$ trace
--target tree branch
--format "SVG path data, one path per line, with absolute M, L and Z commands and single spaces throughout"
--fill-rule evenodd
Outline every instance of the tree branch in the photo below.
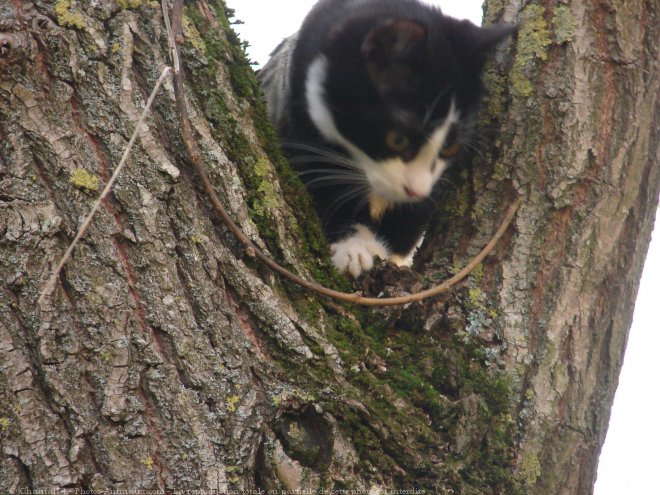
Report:
M 38 300 L 40 306 L 43 302 L 45 297 L 53 293 L 56 280 L 64 266 L 70 259 L 74 249 L 89 227 L 96 213 L 104 200 L 110 192 L 120 173 L 124 167 L 135 142 L 142 125 L 149 111 L 162 84 L 171 71 L 171 67 L 166 67 L 162 72 L 153 89 L 148 99 L 144 109 L 136 125 L 133 133 L 127 145 L 121 160 L 104 189 L 92 208 L 75 237 L 68 247 L 60 262 L 43 289 Z

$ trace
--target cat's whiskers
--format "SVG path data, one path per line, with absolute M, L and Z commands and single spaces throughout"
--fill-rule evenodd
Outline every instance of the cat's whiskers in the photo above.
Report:
M 301 165 L 318 163 L 334 165 L 341 169 L 354 171 L 354 173 L 361 172 L 362 169 L 358 167 L 353 164 L 348 164 L 344 162 L 339 162 L 332 158 L 320 156 L 306 155 L 301 155 L 297 156 L 294 156 L 289 159 L 290 163 L 295 164 L 301 164 Z
M 312 168 L 297 173 L 301 176 L 307 176 L 313 174 L 320 174 L 341 176 L 352 177 L 360 177 L 366 180 L 366 176 L 364 174 L 348 169 L 326 168 Z
M 365 181 L 355 177 L 335 176 L 337 177 L 320 177 L 307 181 L 305 181 L 305 185 L 309 188 L 315 188 L 328 187 L 338 185 L 368 185 Z
M 431 201 L 433 204 L 435 209 L 436 208 L 438 207 L 438 204 L 435 198 L 431 195 L 426 198 Z
M 360 211 L 364 208 L 368 206 L 369 202 L 369 198 L 368 194 L 364 194 L 359 200 L 354 207 L 352 211 L 352 216 L 357 216 Z
M 486 160 L 486 157 L 483 151 L 470 140 L 466 140 L 460 142 L 461 147 L 463 147 L 467 149 L 473 156 L 478 156 L 481 160 Z
M 454 192 L 458 192 L 459 190 L 458 186 L 451 180 L 446 177 L 442 176 L 436 181 L 439 183 L 447 184 L 453 187 Z
M 450 91 L 449 86 L 440 91 L 439 93 L 432 102 L 430 106 L 428 107 L 422 122 L 423 127 L 426 128 L 428 125 L 432 115 L 435 109 L 440 102 L 442 98 L 446 93 Z M 443 120 L 445 119 L 440 119 Z
M 370 189 L 368 185 L 367 184 L 352 188 L 351 188 L 346 192 L 338 196 L 327 208 L 323 216 L 324 225 L 328 224 L 334 215 L 348 202 L 355 198 L 360 198 L 360 202 L 364 201 L 368 196 L 368 193 Z
M 359 165 L 350 157 L 344 154 L 327 148 L 300 142 L 285 141 L 282 145 L 286 149 L 290 149 L 300 151 L 305 151 L 310 153 L 313 155 L 298 155 L 302 158 L 310 157 L 310 160 L 323 158 L 329 160 L 324 163 L 332 163 L 355 169 L 360 169 Z M 294 155 L 293 160 L 299 158 Z

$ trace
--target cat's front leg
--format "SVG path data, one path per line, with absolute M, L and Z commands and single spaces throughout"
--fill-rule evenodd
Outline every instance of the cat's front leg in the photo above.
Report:
M 363 272 L 368 271 L 373 267 L 374 263 L 373 258 L 376 256 L 386 261 L 390 256 L 390 252 L 385 243 L 376 236 L 367 226 L 360 224 L 355 224 L 353 228 L 355 231 L 352 235 L 332 244 L 331 247 L 332 257 L 332 261 L 336 268 L 341 272 L 347 272 L 356 278 Z

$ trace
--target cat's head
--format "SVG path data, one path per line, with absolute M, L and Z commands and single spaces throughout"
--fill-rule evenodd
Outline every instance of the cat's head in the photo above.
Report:
M 478 27 L 467 21 L 460 21 L 443 16 L 438 9 L 423 7 L 424 11 L 405 15 L 357 15 L 336 26 L 327 38 L 321 53 L 310 65 L 306 81 L 306 102 L 311 120 L 326 140 L 344 149 L 367 178 L 371 192 L 393 202 L 412 202 L 428 197 L 453 156 L 458 153 L 464 132 L 476 111 L 481 90 L 481 72 L 490 50 L 514 30 L 510 26 Z

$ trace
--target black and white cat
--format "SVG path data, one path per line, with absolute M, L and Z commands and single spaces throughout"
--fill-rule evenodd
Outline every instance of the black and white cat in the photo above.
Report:
M 337 268 L 356 277 L 373 266 L 373 256 L 405 265 L 419 241 L 434 210 L 433 191 L 439 179 L 459 149 L 465 133 L 476 113 L 482 87 L 480 80 L 482 68 L 490 51 L 514 30 L 509 26 L 478 27 L 471 23 L 443 16 L 440 10 L 415 0 L 320 0 L 308 15 L 298 33 L 283 41 L 259 73 L 270 116 L 290 153 L 291 159 L 311 194 L 331 245 L 332 259 Z

